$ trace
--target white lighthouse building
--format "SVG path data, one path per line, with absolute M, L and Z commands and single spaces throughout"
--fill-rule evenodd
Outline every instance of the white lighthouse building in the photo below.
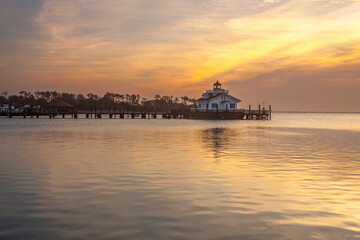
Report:
M 197 106 L 199 111 L 237 111 L 237 104 L 242 101 L 234 97 L 229 94 L 229 90 L 226 90 L 221 88 L 221 84 L 217 81 L 217 82 L 213 84 L 213 89 L 211 90 L 206 90 L 206 92 L 202 94 L 202 98 L 198 99 L 197 102 Z

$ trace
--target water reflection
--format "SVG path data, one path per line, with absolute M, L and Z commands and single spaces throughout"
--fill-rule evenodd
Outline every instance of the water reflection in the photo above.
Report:
M 15 127 L 1 130 L 2 147 L 0 151 L 0 187 L 2 194 L 0 201 L 0 239 L 251 239 L 358 239 L 360 234 L 360 165 L 359 132 L 259 126 L 239 126 L 227 122 L 225 127 L 217 122 L 195 123 L 195 127 L 186 125 L 187 121 L 133 121 L 133 127 L 130 121 L 89 121 L 80 122 L 58 121 L 57 126 Z
M 203 142 L 204 143 L 204 147 L 207 151 L 212 152 L 215 160 L 219 161 L 222 153 L 224 153 L 227 149 L 229 145 L 230 141 L 234 140 L 236 136 L 236 130 L 228 128 L 212 128 L 208 129 L 200 130 L 200 134 Z

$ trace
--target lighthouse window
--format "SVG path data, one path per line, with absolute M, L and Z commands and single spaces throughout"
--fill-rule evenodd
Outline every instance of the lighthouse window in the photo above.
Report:
M 235 104 L 230 104 L 230 108 L 235 108 Z
M 201 108 L 201 104 L 199 104 L 199 108 Z
M 212 108 L 217 108 L 219 106 L 215 103 L 212 103 Z

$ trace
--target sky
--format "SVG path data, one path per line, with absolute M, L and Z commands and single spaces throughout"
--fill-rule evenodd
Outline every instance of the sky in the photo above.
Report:
M 52 90 L 79 93 L 95 93 L 102 94 L 106 92 L 135 93 L 151 99 L 155 94 L 193 97 L 197 98 L 217 80 L 234 96 L 242 100 L 240 107 L 247 108 L 249 104 L 271 104 L 274 110 L 320 111 L 360 111 L 360 0 L 167 0 L 6 0 L 0 0 L 0 91 L 6 90 L 13 94 L 21 91 Z

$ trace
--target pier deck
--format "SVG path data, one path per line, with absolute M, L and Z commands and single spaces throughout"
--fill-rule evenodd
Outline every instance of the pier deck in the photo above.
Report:
M 267 110 L 255 110 L 233 111 L 191 111 L 173 110 L 169 112 L 161 112 L 139 111 L 121 111 L 117 112 L 107 111 L 78 111 L 74 110 L 73 112 L 43 112 L 35 113 L 37 112 L 29 113 L 4 113 L 0 114 L 0 116 L 11 118 L 17 117 L 26 118 L 45 118 L 43 117 L 52 118 L 97 118 L 99 119 L 104 118 L 135 119 L 188 119 L 211 120 L 271 120 L 271 109 Z

